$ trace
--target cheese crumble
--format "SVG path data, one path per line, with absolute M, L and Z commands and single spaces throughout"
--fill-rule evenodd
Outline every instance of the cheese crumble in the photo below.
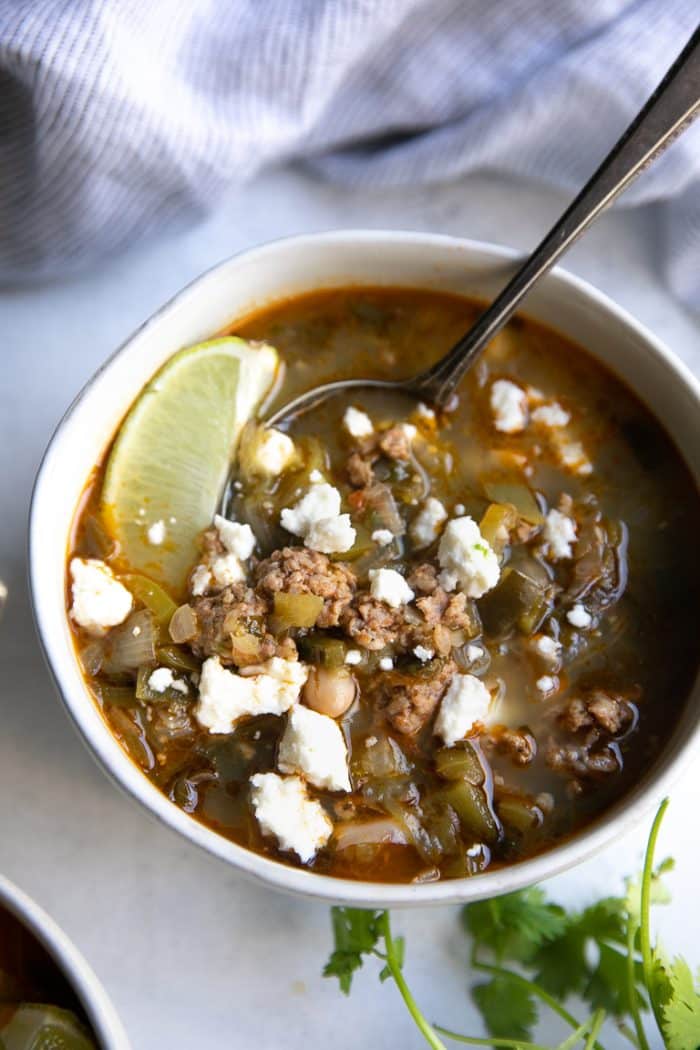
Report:
M 175 677 L 171 669 L 167 667 L 157 667 L 149 676 L 147 682 L 148 686 L 153 692 L 160 693 L 165 693 L 168 688 L 186 695 L 188 694 L 188 688 L 185 682 Z
M 441 527 L 447 519 L 448 515 L 444 506 L 437 498 L 429 497 L 423 504 L 421 509 L 411 525 L 410 534 L 415 546 L 419 549 L 429 546 L 437 539 Z
M 371 539 L 380 546 L 387 546 L 393 541 L 394 537 L 393 533 L 387 529 L 378 529 L 371 533 Z
M 504 433 L 517 433 L 525 429 L 528 421 L 527 404 L 527 398 L 524 390 L 516 384 L 508 380 L 497 380 L 492 384 L 490 392 L 490 405 L 493 415 L 495 428 Z
M 461 740 L 478 724 L 483 724 L 488 714 L 491 703 L 491 695 L 481 680 L 471 674 L 455 674 L 441 702 L 434 730 L 435 734 L 441 737 L 448 748 Z
M 254 449 L 253 470 L 260 475 L 266 477 L 275 477 L 283 473 L 296 457 L 296 448 L 292 439 L 284 433 L 274 428 L 266 428 L 256 441 Z
M 296 702 L 308 675 L 307 666 L 295 661 L 288 661 L 275 657 L 260 665 L 259 673 L 243 676 L 224 668 L 217 657 L 209 657 L 202 666 L 199 687 L 199 699 L 195 709 L 195 715 L 200 724 L 212 733 L 230 733 L 240 717 L 264 714 L 282 715 Z
M 121 624 L 130 613 L 133 605 L 132 595 L 115 577 L 109 566 L 102 560 L 73 558 L 70 563 L 72 603 L 71 615 L 75 622 L 91 634 L 101 636 L 111 627 Z
M 356 538 L 356 532 L 351 523 L 349 515 L 340 513 L 341 503 L 340 492 L 334 487 L 323 481 L 315 481 L 309 490 L 293 508 L 283 508 L 280 517 L 281 524 L 287 531 L 304 539 L 305 546 L 323 553 L 343 553 L 352 547 Z
M 303 863 L 311 861 L 319 850 L 328 840 L 332 832 L 332 822 L 319 802 L 309 798 L 303 781 L 297 776 L 281 777 L 274 773 L 258 773 L 250 778 L 251 800 L 257 821 L 263 834 L 273 835 L 277 840 L 281 849 L 295 852 Z
M 374 427 L 370 418 L 366 413 L 351 406 L 346 409 L 343 418 L 343 424 L 345 428 L 352 437 L 359 438 L 368 437 L 374 433 Z
M 584 629 L 590 626 L 592 622 L 592 618 L 590 614 L 581 603 L 577 603 L 566 613 L 566 618 L 571 625 L 577 628 Z
M 548 545 L 551 557 L 556 560 L 572 558 L 572 546 L 577 540 L 577 529 L 575 520 L 555 509 L 548 511 L 545 521 L 543 535 Z
M 478 525 L 470 516 L 451 520 L 446 527 L 438 547 L 438 558 L 442 571 L 439 577 L 442 586 L 448 591 L 454 591 L 458 586 L 470 597 L 479 598 L 496 585 L 500 577 L 500 570 L 496 554 L 488 543 L 482 536 Z
M 402 575 L 397 570 L 381 568 L 376 570 L 370 570 L 369 574 L 370 582 L 370 594 L 376 599 L 384 602 L 392 608 L 398 608 L 402 605 L 409 603 L 414 597 L 414 593 Z
M 278 767 L 283 773 L 297 773 L 303 775 L 308 782 L 319 788 L 331 791 L 350 791 L 351 787 L 349 777 L 347 747 L 340 727 L 333 718 L 298 704 L 291 708 L 286 727 L 279 746 Z

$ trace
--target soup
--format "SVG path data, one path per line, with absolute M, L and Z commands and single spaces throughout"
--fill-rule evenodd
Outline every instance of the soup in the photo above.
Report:
M 73 989 L 44 948 L 28 929 L 10 912 L 0 906 L 0 1045 L 5 1050 L 33 1050 L 37 1047 L 59 1047 L 63 1050 L 95 1050 L 97 1044 L 91 1032 L 83 1009 Z
M 371 389 L 335 398 L 293 420 L 283 433 L 250 420 L 238 435 L 225 511 L 195 538 L 151 484 L 167 468 L 172 491 L 203 431 L 193 427 L 119 489 L 120 463 L 152 406 L 174 386 L 167 365 L 126 419 L 105 464 L 96 468 L 77 516 L 69 557 L 67 606 L 85 677 L 113 733 L 145 774 L 179 807 L 222 835 L 279 861 L 333 876 L 376 881 L 421 881 L 468 876 L 545 851 L 601 814 L 653 765 L 673 729 L 696 672 L 697 561 L 687 559 L 687 540 L 700 527 L 700 502 L 688 470 L 659 423 L 626 387 L 576 345 L 532 321 L 516 318 L 496 337 L 446 413 Z M 248 355 L 280 355 L 268 403 L 273 408 L 318 384 L 341 377 L 398 378 L 413 375 L 441 356 L 477 316 L 480 306 L 457 296 L 418 290 L 350 288 L 302 296 L 262 311 L 232 327 Z M 186 385 L 177 426 L 187 427 L 191 385 Z M 220 352 L 211 343 L 181 359 L 188 369 L 195 354 Z M 196 499 L 213 471 L 209 456 Z

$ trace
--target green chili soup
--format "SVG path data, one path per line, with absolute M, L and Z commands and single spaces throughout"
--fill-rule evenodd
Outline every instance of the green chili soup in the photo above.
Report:
M 646 772 L 662 751 L 688 696 L 697 669 L 696 618 L 700 589 L 696 559 L 687 559 L 687 538 L 700 530 L 700 500 L 688 469 L 661 425 L 627 388 L 580 347 L 540 324 L 515 317 L 461 385 L 448 413 L 372 390 L 333 398 L 277 432 L 250 418 L 237 435 L 225 512 L 197 534 L 185 577 L 169 579 L 165 562 L 177 553 L 177 514 L 154 519 L 146 497 L 136 515 L 149 555 L 134 565 L 104 496 L 116 450 L 96 470 L 77 515 L 69 560 L 67 608 L 86 679 L 114 735 L 143 772 L 181 809 L 225 837 L 276 860 L 329 875 L 370 881 L 407 882 L 469 876 L 543 852 L 596 818 Z M 460 297 L 422 290 L 350 288 L 301 296 L 261 311 L 231 328 L 233 353 L 279 355 L 265 410 L 328 380 L 355 377 L 394 379 L 415 374 L 440 357 L 473 322 L 481 307 Z M 148 395 L 166 387 L 166 370 Z

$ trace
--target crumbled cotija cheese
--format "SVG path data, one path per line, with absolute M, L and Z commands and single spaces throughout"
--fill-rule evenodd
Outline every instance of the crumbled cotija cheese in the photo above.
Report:
M 411 525 L 410 532 L 414 544 L 418 549 L 429 546 L 438 538 L 440 528 L 447 519 L 448 515 L 444 506 L 437 498 L 429 497 L 423 504 L 421 509 Z
M 347 651 L 344 662 L 348 665 L 355 666 L 361 663 L 363 658 L 362 654 L 360 650 L 353 649 Z
M 527 398 L 524 390 L 516 384 L 508 380 L 497 380 L 492 384 L 490 392 L 490 405 L 494 419 L 494 425 L 498 431 L 509 433 L 516 433 L 521 431 L 526 427 L 528 419 L 527 408 Z
M 341 553 L 350 549 L 355 541 L 356 531 L 351 524 L 349 515 L 340 513 L 341 497 L 338 490 L 324 481 L 314 482 L 304 497 L 292 508 L 284 508 L 281 513 L 281 525 L 288 531 L 304 539 L 305 546 L 326 553 Z
M 288 435 L 274 428 L 267 428 L 257 440 L 254 451 L 254 470 L 262 476 L 275 477 L 282 473 L 296 457 L 296 449 L 293 441 Z
M 374 433 L 374 427 L 370 418 L 366 413 L 351 406 L 346 409 L 343 418 L 343 425 L 351 436 L 357 438 L 367 437 Z
M 246 572 L 239 558 L 233 554 L 225 554 L 214 557 L 209 565 L 211 578 L 218 587 L 222 588 L 244 580 L 246 576 Z
M 200 596 L 206 593 L 212 582 L 212 574 L 209 568 L 205 564 L 200 564 L 193 570 L 190 581 L 190 591 L 193 596 Z
M 297 776 L 281 777 L 274 773 L 258 773 L 251 777 L 251 800 L 255 815 L 262 832 L 276 836 L 281 849 L 294 851 L 304 863 L 313 859 L 317 852 L 328 840 L 332 832 L 332 822 L 319 802 L 308 797 L 304 782 Z
M 566 614 L 568 622 L 577 628 L 584 629 L 590 626 L 592 622 L 592 618 L 590 614 L 581 603 L 576 603 Z
M 498 583 L 500 572 L 498 560 L 494 551 L 482 536 L 478 525 L 470 516 L 451 520 L 446 527 L 439 544 L 438 557 L 442 570 L 439 578 L 442 586 L 448 591 L 453 591 L 458 586 L 470 597 L 479 598 Z
M 352 525 L 349 514 L 341 514 L 336 517 L 324 519 L 312 524 L 304 539 L 305 547 L 327 554 L 338 553 L 347 551 L 353 546 L 356 536 L 356 531 Z
M 380 670 L 385 671 L 391 671 L 394 666 L 393 659 L 390 657 L 384 657 L 379 660 L 379 666 Z
M 275 657 L 260 666 L 260 673 L 243 676 L 224 668 L 217 657 L 211 657 L 202 664 L 199 686 L 199 700 L 195 709 L 195 714 L 200 724 L 213 733 L 230 733 L 237 720 L 245 715 L 274 714 L 279 715 L 285 713 L 297 700 L 308 675 L 307 666 L 295 661 L 288 661 Z
M 577 534 L 577 528 L 574 520 L 556 509 L 552 509 L 548 513 L 545 520 L 543 535 L 549 546 L 549 552 L 554 560 L 572 558 L 572 544 L 576 542 Z
M 123 622 L 130 613 L 133 603 L 132 595 L 115 577 L 108 565 L 101 560 L 73 558 L 70 563 L 72 602 L 71 615 L 75 622 L 91 634 L 99 636 L 104 634 L 106 630 Z
M 414 593 L 404 578 L 397 570 L 381 568 L 376 570 L 369 570 L 370 588 L 370 594 L 376 599 L 384 602 L 392 608 L 397 608 L 411 601 L 414 597 Z
M 434 730 L 435 734 L 440 736 L 448 748 L 463 739 L 475 724 L 485 722 L 491 703 L 491 695 L 481 680 L 471 674 L 455 674 L 441 702 Z
M 242 561 L 248 559 L 252 554 L 256 545 L 256 538 L 250 525 L 229 520 L 217 514 L 213 520 L 220 540 L 227 552 L 234 555 Z
M 533 649 L 544 659 L 552 662 L 558 660 L 561 648 L 561 645 L 555 639 L 548 635 L 540 634 L 534 637 L 532 641 Z
M 285 773 L 297 773 L 303 775 L 308 782 L 319 788 L 334 791 L 350 791 L 351 787 L 349 778 L 347 748 L 340 726 L 330 717 L 297 703 L 289 711 L 287 725 L 279 745 L 278 768 Z
M 557 432 L 552 438 L 552 444 L 558 460 L 562 467 L 577 475 L 586 476 L 592 473 L 593 467 L 580 441 L 563 439 Z
M 558 686 L 558 680 L 555 676 L 545 675 L 537 679 L 535 684 L 538 691 L 544 694 L 548 694 L 554 692 Z
M 418 644 L 413 650 L 414 655 L 422 662 L 427 662 L 433 659 L 434 654 L 434 650 Z
M 198 596 L 206 593 L 208 589 L 214 585 L 221 588 L 246 580 L 247 571 L 243 562 L 250 558 L 256 545 L 256 538 L 250 525 L 229 520 L 218 514 L 214 518 L 214 526 L 225 553 L 212 556 L 209 561 L 198 565 L 191 574 L 190 587 L 191 595 Z
M 373 531 L 370 538 L 380 546 L 387 546 L 393 541 L 394 537 L 393 533 L 387 529 L 378 529 Z
M 535 423 L 551 428 L 564 427 L 570 422 L 570 414 L 555 401 L 539 406 L 532 411 L 531 418 Z
M 147 681 L 148 687 L 155 692 L 159 693 L 163 693 L 169 688 L 186 695 L 188 692 L 188 688 L 185 682 L 175 677 L 171 669 L 167 667 L 159 667 L 152 671 Z

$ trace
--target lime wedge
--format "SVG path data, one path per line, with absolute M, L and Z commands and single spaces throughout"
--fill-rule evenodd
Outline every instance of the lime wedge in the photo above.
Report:
M 108 459 L 101 499 L 103 522 L 119 545 L 119 555 L 132 571 L 143 572 L 175 593 L 182 589 L 187 574 L 197 558 L 196 536 L 211 523 L 232 462 L 241 429 L 250 418 L 273 383 L 278 365 L 278 354 L 273 348 L 230 337 L 201 344 L 176 353 L 145 387 L 123 421 Z

